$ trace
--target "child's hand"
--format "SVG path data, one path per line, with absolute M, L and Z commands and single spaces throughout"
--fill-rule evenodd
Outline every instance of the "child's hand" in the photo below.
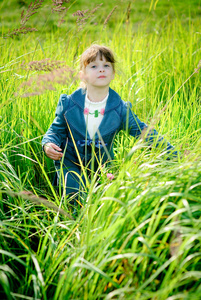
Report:
M 44 146 L 44 150 L 47 156 L 52 159 L 55 160 L 60 160 L 62 158 L 63 154 L 63 153 L 59 151 L 61 151 L 63 150 L 56 145 L 57 144 L 51 143 L 46 143 Z

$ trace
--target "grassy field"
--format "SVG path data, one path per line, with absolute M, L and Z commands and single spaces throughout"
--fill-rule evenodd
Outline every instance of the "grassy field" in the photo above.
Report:
M 35 1 L 41 4 L 34 15 L 30 15 L 30 1 L 11 1 L 1 1 L 0 76 L 0 89 L 1 93 L 0 110 L 0 260 L 0 299 L 60 299 L 98 299 L 181 300 L 201 299 L 201 141 L 200 137 L 201 119 L 200 99 L 201 95 L 200 67 L 201 33 L 200 17 L 201 11 L 201 1 L 138 1 L 71 1 L 61 6 L 69 8 L 60 12 L 52 12 L 52 1 Z M 93 176 L 77 218 L 73 218 L 67 199 L 53 188 L 51 183 L 54 175 L 53 162 L 44 155 L 41 149 L 41 140 L 53 119 L 60 93 L 69 94 L 78 87 L 79 56 L 93 42 L 107 45 L 113 50 L 117 59 L 117 71 L 112 86 L 124 100 L 132 103 L 134 112 L 144 121 L 152 126 L 180 152 L 178 159 L 168 159 L 164 148 L 149 148 L 143 140 L 136 140 L 120 132 L 115 141 L 115 159 L 109 167 L 102 166 Z M 72 15 L 79 10 L 84 11 L 82 17 Z M 107 172 L 115 175 L 113 180 L 107 179 Z M 27 21 L 20 16 L 23 10 Z M 23 35 L 22 27 L 29 31 Z M 38 30 L 30 32 L 33 28 Z

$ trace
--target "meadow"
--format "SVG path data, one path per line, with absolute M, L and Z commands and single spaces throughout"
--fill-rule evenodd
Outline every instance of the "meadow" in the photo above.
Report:
M 201 299 L 201 141 L 200 135 L 201 123 L 201 78 L 201 27 L 200 23 L 201 1 L 150 1 L 76 1 L 32 1 L 17 1 L 1 1 L 0 76 L 0 244 L 0 299 L 25 299 L 29 300 L 50 299 L 56 300 L 75 299 L 184 300 Z M 117 59 L 116 75 L 111 87 L 119 93 L 124 101 L 131 101 L 133 111 L 145 122 L 155 129 L 180 152 L 178 157 L 167 159 L 168 155 L 163 147 L 149 147 L 143 139 L 136 140 L 122 132 L 117 135 L 114 146 L 115 158 L 110 166 L 100 166 L 98 172 L 92 174 L 91 183 L 86 187 L 87 191 L 77 217 L 73 217 L 68 198 L 52 186 L 54 171 L 53 162 L 44 155 L 41 146 L 41 140 L 53 120 L 60 93 L 73 93 L 80 83 L 78 78 L 80 54 L 93 42 L 109 46 L 114 52 Z M 108 177 L 108 172 L 115 176 L 111 181 Z

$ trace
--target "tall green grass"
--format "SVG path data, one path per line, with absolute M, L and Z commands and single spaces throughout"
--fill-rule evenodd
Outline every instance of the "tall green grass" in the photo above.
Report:
M 148 32 L 144 23 L 135 34 L 132 27 L 124 23 L 125 17 L 122 13 L 121 23 L 117 24 L 112 34 L 107 28 L 102 28 L 98 36 L 88 28 L 80 32 L 71 29 L 65 37 L 59 29 L 46 35 L 44 40 L 38 41 L 38 34 L 34 33 L 17 39 L 6 39 L 2 46 L 1 67 L 1 135 L 0 188 L 1 192 L 0 211 L 0 231 L 1 249 L 0 282 L 2 287 L 1 298 L 14 299 L 164 299 L 200 299 L 201 287 L 201 233 L 200 211 L 201 207 L 200 123 L 200 73 L 192 75 L 200 60 L 200 43 L 199 24 L 190 19 L 188 27 L 183 28 L 179 19 L 169 23 L 162 23 L 159 31 Z M 44 156 L 40 145 L 42 137 L 53 120 L 58 98 L 61 93 L 71 93 L 80 84 L 76 78 L 71 78 L 66 86 L 54 83 L 55 90 L 46 90 L 41 95 L 29 97 L 20 97 L 26 93 L 31 93 L 36 89 L 36 85 L 20 87 L 22 83 L 43 72 L 24 70 L 21 65 L 46 58 L 63 61 L 77 73 L 79 56 L 92 42 L 106 44 L 114 50 L 118 61 L 115 81 L 111 85 L 123 99 L 132 103 L 134 112 L 138 114 L 139 118 L 152 125 L 181 152 L 178 159 L 166 160 L 165 149 L 149 149 L 142 139 L 137 141 L 123 133 L 119 134 L 115 141 L 115 160 L 109 167 L 103 166 L 93 177 L 76 220 L 69 216 L 71 212 L 66 198 L 56 192 L 51 185 L 54 171 L 52 162 Z M 106 175 L 109 172 L 114 174 L 114 180 L 109 180 Z

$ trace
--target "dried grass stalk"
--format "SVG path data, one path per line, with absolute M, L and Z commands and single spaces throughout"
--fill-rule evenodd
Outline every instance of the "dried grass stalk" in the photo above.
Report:
M 23 62 L 21 65 L 22 68 L 27 70 L 36 71 L 47 71 L 49 72 L 54 70 L 55 69 L 61 69 L 59 68 L 64 67 L 65 62 L 63 61 L 52 61 L 48 58 L 38 61 L 32 61 L 27 64 L 27 65 Z
M 39 31 L 35 28 L 28 27 L 23 26 L 23 27 L 18 28 L 20 29 L 14 29 L 13 31 L 9 31 L 4 38 L 9 38 L 9 37 L 13 38 L 15 36 L 19 36 L 21 34 L 25 34 L 35 31 Z
M 94 13 L 100 8 L 101 5 L 102 7 L 102 3 L 97 5 L 96 6 L 96 7 L 90 11 L 89 9 L 85 10 L 79 10 L 73 13 L 72 15 L 77 18 L 76 22 L 79 28 L 80 29 L 81 29 L 86 25 L 87 21 L 88 20 L 93 17 Z
M 21 22 L 20 20 L 21 25 L 20 28 L 18 28 L 8 32 L 4 38 L 9 38 L 9 37 L 13 38 L 14 36 L 18 36 L 21 34 L 26 34 L 35 31 L 39 31 L 35 28 L 27 27 L 24 25 L 27 23 L 31 16 L 37 13 L 39 8 L 41 7 L 44 1 L 45 0 L 35 0 L 35 1 L 30 3 L 26 12 L 23 10 L 21 14 Z
M 28 97 L 42 94 L 43 93 L 47 90 L 55 90 L 54 84 L 59 84 L 66 85 L 75 78 L 75 72 L 71 68 L 67 66 L 60 67 L 62 68 L 52 70 L 52 71 L 46 74 L 41 74 L 35 77 L 31 77 L 28 81 L 24 82 L 21 84 L 19 89 L 30 87 L 32 89 L 34 89 L 34 91 L 28 93 L 24 93 L 20 96 L 23 97 Z M 15 94 L 15 96 L 19 96 L 19 92 Z
M 52 12 L 54 12 L 59 13 L 61 17 L 58 22 L 58 23 L 59 28 L 63 22 L 64 24 L 64 17 L 65 17 L 67 12 L 69 8 L 70 7 L 63 6 L 63 5 L 68 3 L 72 0 L 52 0 L 53 4 Z
M 15 192 L 10 191 L 6 191 L 6 193 L 13 197 L 21 197 L 22 199 L 26 199 L 34 203 L 35 204 L 39 205 L 43 205 L 48 208 L 51 209 L 56 212 L 61 214 L 66 217 L 67 217 L 72 220 L 73 220 L 73 217 L 64 210 L 58 207 L 54 204 L 49 201 L 43 197 L 40 197 L 36 195 L 29 191 Z
M 116 10 L 117 6 L 115 6 L 109 14 L 105 20 L 103 25 L 106 26 L 108 22 L 115 10 Z
M 68 3 L 71 1 L 69 0 L 52 0 L 53 4 L 53 6 L 52 11 L 55 12 L 61 12 L 69 8 L 66 7 L 62 5 L 66 4 L 64 3 Z
M 30 3 L 26 12 L 23 10 L 21 14 L 21 25 L 25 25 L 32 15 L 36 14 L 38 11 L 38 10 L 42 5 L 44 1 L 45 0 L 35 0 L 35 1 Z

